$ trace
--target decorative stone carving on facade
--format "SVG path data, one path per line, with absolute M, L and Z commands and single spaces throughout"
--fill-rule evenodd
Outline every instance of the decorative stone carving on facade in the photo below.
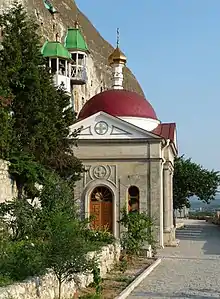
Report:
M 94 129 L 95 133 L 99 135 L 105 135 L 108 131 L 109 127 L 107 123 L 104 121 L 99 121 L 99 122 L 95 124 Z
M 84 187 L 86 187 L 86 185 L 92 181 L 97 180 L 105 180 L 111 183 L 116 187 L 117 177 L 116 165 L 88 165 L 86 166 L 85 167 L 86 171 L 84 175 L 83 182 Z
M 104 166 L 97 166 L 93 168 L 93 172 L 92 176 L 97 179 L 102 179 L 106 178 L 106 175 L 108 175 L 108 169 Z
M 98 121 L 93 127 L 93 129 L 91 126 L 87 126 L 83 127 L 80 133 L 81 136 L 90 136 L 96 134 L 100 136 L 102 136 L 108 134 L 110 135 L 108 136 L 128 136 L 133 134 L 123 129 L 107 123 L 108 122 L 102 121 Z
M 132 135 L 132 133 L 128 132 L 123 129 L 120 128 L 113 125 L 112 126 L 112 127 L 110 135 Z
M 91 126 L 89 126 L 87 127 L 82 129 L 80 133 L 80 135 L 85 135 L 83 136 L 88 135 L 86 136 L 91 135 L 92 135 L 91 128 Z
M 103 179 L 108 180 L 111 174 L 111 167 L 109 167 L 109 165 L 100 165 L 96 166 L 92 166 L 90 169 L 90 177 L 92 180 L 99 179 Z

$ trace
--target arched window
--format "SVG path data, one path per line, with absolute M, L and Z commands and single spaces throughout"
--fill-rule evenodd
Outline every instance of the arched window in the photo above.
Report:
M 96 187 L 91 194 L 91 201 L 104 202 L 112 202 L 112 194 L 110 190 L 109 189 L 109 188 L 102 186 L 98 186 L 100 187 Z
M 135 186 L 130 186 L 128 190 L 128 211 L 131 212 L 139 212 L 139 188 Z

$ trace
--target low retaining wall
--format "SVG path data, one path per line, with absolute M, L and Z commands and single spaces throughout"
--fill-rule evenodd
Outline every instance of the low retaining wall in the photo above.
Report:
M 21 283 L 17 283 L 0 289 L 0 299 L 53 299 L 57 298 L 58 292 L 58 283 L 56 277 L 51 273 L 49 273 L 41 278 L 33 278 Z M 102 278 L 104 277 L 108 271 L 112 269 L 116 261 L 119 261 L 120 253 L 120 245 L 118 244 L 104 246 L 99 254 L 98 259 Z M 62 298 L 72 298 L 76 291 L 77 287 L 83 288 L 89 285 L 93 280 L 93 274 L 77 274 L 75 281 L 71 281 L 66 283 L 64 281 L 62 288 Z M 94 252 L 89 253 L 89 258 L 93 258 L 98 253 Z

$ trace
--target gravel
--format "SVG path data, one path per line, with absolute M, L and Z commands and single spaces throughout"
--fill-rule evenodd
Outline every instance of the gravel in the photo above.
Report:
M 205 221 L 185 220 L 186 229 L 177 230 L 177 238 L 180 239 L 180 245 L 175 248 L 165 248 L 157 254 L 162 258 L 162 262 L 131 294 L 127 299 L 158 298 L 192 298 L 197 299 L 220 298 L 220 227 L 205 222 Z

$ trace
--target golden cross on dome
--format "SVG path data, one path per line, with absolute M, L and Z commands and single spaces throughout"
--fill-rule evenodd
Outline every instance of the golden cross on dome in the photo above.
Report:
M 117 28 L 117 47 L 119 47 L 120 37 L 120 30 L 121 29 Z

